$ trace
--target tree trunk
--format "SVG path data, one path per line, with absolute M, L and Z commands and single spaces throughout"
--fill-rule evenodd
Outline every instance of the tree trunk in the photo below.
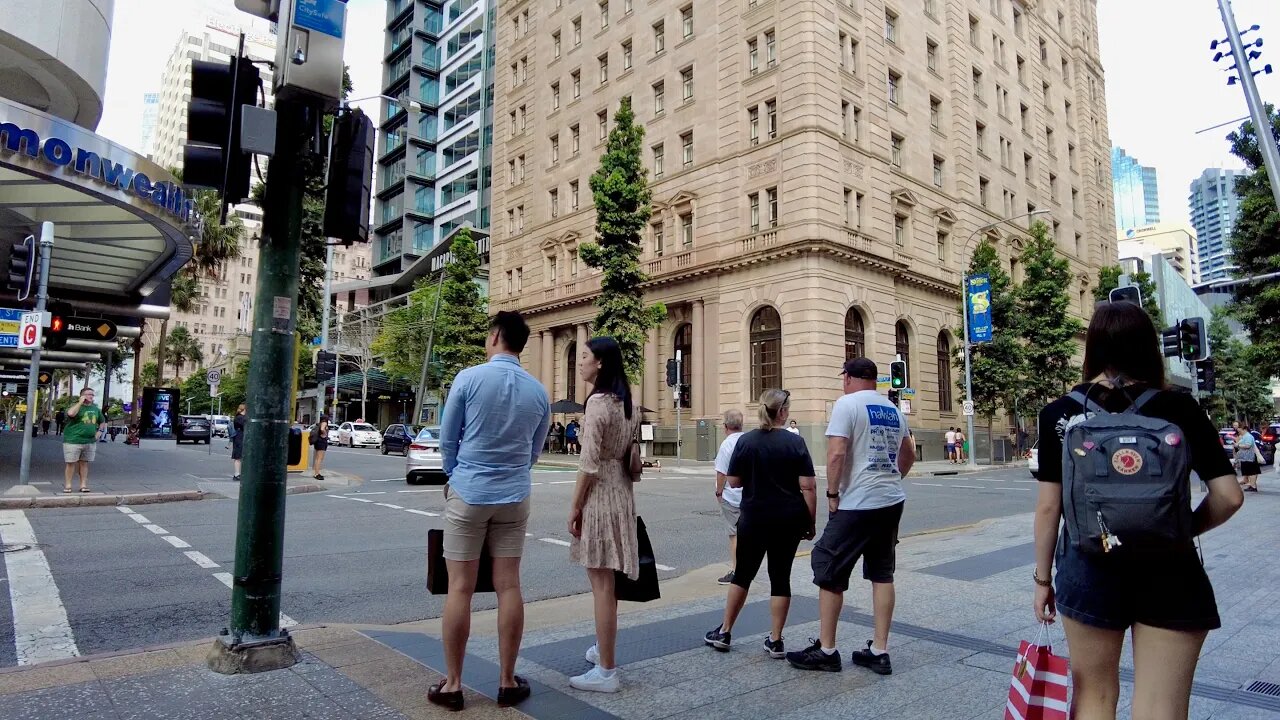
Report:
M 156 355 L 157 373 L 157 387 L 162 387 L 164 383 L 163 380 L 163 370 L 165 362 L 165 357 L 168 320 L 167 318 L 162 321 Z
M 368 370 L 362 370 L 362 385 L 361 408 L 361 415 L 367 423 L 368 419 L 366 414 L 367 410 L 368 380 Z
M 104 354 L 104 377 L 103 400 L 102 406 L 104 419 L 109 420 L 110 398 L 111 376 L 113 370 L 112 365 L 114 358 L 114 351 L 110 351 Z
M 991 460 L 991 464 L 994 465 L 993 438 L 994 414 L 987 416 L 988 455 Z M 977 463 L 976 448 L 976 442 L 970 441 L 970 452 L 973 457 L 975 464 Z

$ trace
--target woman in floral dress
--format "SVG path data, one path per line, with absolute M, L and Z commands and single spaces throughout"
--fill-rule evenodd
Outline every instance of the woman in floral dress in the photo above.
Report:
M 633 406 L 619 345 L 612 337 L 597 337 L 586 343 L 577 362 L 580 378 L 593 388 L 587 400 L 584 420 L 580 431 L 581 461 L 568 524 L 572 540 L 570 560 L 586 567 L 593 593 L 597 643 L 586 652 L 586 659 L 596 665 L 589 672 L 569 679 L 575 689 L 616 693 L 620 686 L 614 655 L 617 631 L 617 601 L 614 582 L 616 570 L 634 579 L 639 572 L 636 512 L 629 462 L 630 447 L 637 430 L 640 415 Z

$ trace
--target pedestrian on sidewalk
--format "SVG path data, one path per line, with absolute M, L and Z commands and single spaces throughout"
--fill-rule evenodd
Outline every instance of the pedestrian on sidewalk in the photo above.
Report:
M 782 632 L 788 616 L 791 596 L 790 578 L 796 551 L 802 539 L 812 539 L 815 533 L 816 487 L 813 463 L 806 444 L 798 434 L 787 432 L 790 392 L 771 388 L 761 395 L 759 403 L 760 426 L 738 439 L 726 472 L 728 485 L 742 491 L 737 561 L 728 593 L 722 624 L 705 634 L 704 643 L 724 653 L 730 649 L 732 628 L 746 601 L 749 588 L 766 556 L 770 587 L 771 630 L 764 642 L 764 651 L 776 660 L 786 656 Z
M 244 442 L 244 434 L 247 420 L 245 403 L 241 403 L 238 407 L 229 429 L 230 439 L 232 450 L 232 458 L 234 470 L 233 481 L 237 482 L 241 481 L 241 471 Z M 319 455 L 324 451 L 318 451 Z M 317 476 L 320 470 L 316 470 Z
M 730 568 L 729 572 L 716 581 L 721 585 L 728 585 L 733 582 L 734 572 L 736 565 L 736 549 L 742 492 L 741 488 L 728 485 L 729 465 L 738 441 L 743 435 L 743 415 L 740 410 L 732 409 L 725 412 L 723 426 L 726 436 L 719 448 L 714 464 L 716 475 L 716 493 L 722 516 L 728 525 Z
M 312 463 L 314 480 L 321 481 L 325 480 L 322 471 L 323 463 L 329 444 L 330 423 L 328 415 L 322 414 L 317 423 L 312 429 L 309 440 L 314 449 L 314 457 Z
M 1243 490 L 1247 492 L 1258 492 L 1258 478 L 1261 472 L 1260 463 L 1260 457 L 1257 447 L 1257 439 L 1253 433 L 1251 424 L 1246 422 L 1239 433 L 1235 448 L 1235 459 L 1240 471 L 1240 483 Z
M 63 493 L 73 493 L 72 480 L 77 471 L 79 475 L 79 492 L 88 493 L 89 464 L 96 458 L 96 447 L 104 422 L 103 414 L 100 408 L 94 404 L 95 392 L 92 388 L 86 387 L 81 390 L 78 401 L 67 410 L 67 423 L 63 437 L 63 452 L 65 464 L 64 485 Z
M 586 568 L 593 594 L 596 644 L 587 650 L 586 659 L 595 665 L 588 673 L 570 678 L 571 687 L 582 690 L 612 693 L 621 689 L 615 658 L 617 627 L 617 599 L 615 589 L 615 570 L 634 580 L 639 574 L 638 530 L 633 485 L 629 464 L 631 443 L 637 435 L 640 415 L 633 403 L 620 348 L 612 337 L 595 337 L 582 348 L 577 364 L 579 376 L 592 389 L 587 399 L 581 436 L 581 460 L 567 528 L 572 537 L 570 560 Z
M 968 439 L 962 428 L 956 428 L 956 447 L 957 463 L 961 464 L 966 462 L 970 451 Z
M 957 463 L 956 445 L 957 429 L 951 426 L 945 434 L 945 446 L 946 456 L 949 462 L 953 464 Z
M 844 395 L 835 402 L 827 432 L 827 499 L 830 516 L 821 538 L 813 547 L 811 559 L 815 583 L 820 589 L 820 636 L 809 648 L 786 655 L 791 665 L 801 669 L 839 672 L 843 666 L 836 645 L 837 626 L 851 572 L 861 558 L 864 578 L 872 583 L 874 635 L 865 648 L 851 652 L 851 661 L 884 676 L 893 672 L 887 643 L 895 604 L 894 576 L 899 527 L 906 499 L 902 481 L 914 464 L 915 455 L 905 416 L 876 390 L 878 373 L 875 363 L 864 357 L 848 360 L 842 369 Z
M 1040 479 L 1035 522 L 1034 614 L 1038 622 L 1052 623 L 1060 611 L 1072 662 L 1072 716 L 1081 720 L 1115 719 L 1120 691 L 1119 664 L 1126 631 L 1132 630 L 1134 672 L 1132 716 L 1146 718 L 1186 718 L 1196 663 L 1207 633 L 1221 624 L 1211 583 L 1197 554 L 1193 538 L 1229 520 L 1243 502 L 1243 494 L 1214 427 L 1191 395 L 1167 390 L 1158 334 L 1148 314 L 1136 303 L 1101 303 L 1095 310 L 1087 332 L 1082 382 L 1072 393 L 1047 405 L 1039 415 Z M 1143 517 L 1156 523 L 1144 536 L 1127 529 L 1123 537 L 1113 537 L 1101 513 L 1116 511 L 1115 505 L 1097 505 L 1098 526 L 1088 531 L 1065 512 L 1064 495 L 1090 491 L 1117 493 L 1124 475 L 1145 487 L 1156 485 L 1172 488 L 1169 495 L 1146 489 L 1140 498 L 1131 492 L 1123 495 L 1130 528 Z M 1124 420 L 1122 414 L 1095 435 L 1105 445 L 1082 439 L 1078 447 L 1064 448 L 1064 440 L 1075 426 L 1090 421 L 1100 413 L 1132 412 L 1173 424 L 1177 431 L 1163 430 L 1164 445 L 1127 441 L 1122 421 L 1134 427 L 1141 419 Z M 1160 498 L 1177 497 L 1178 486 L 1189 488 L 1190 471 L 1207 480 L 1208 493 L 1183 527 L 1178 503 Z M 1157 477 L 1150 468 L 1159 457 L 1173 468 L 1183 459 L 1181 477 Z M 1070 461 L 1077 471 L 1064 486 L 1065 450 L 1083 459 L 1094 452 L 1099 462 Z M 1185 448 L 1186 458 L 1177 457 L 1177 447 Z M 1063 539 L 1059 543 L 1059 527 L 1065 519 Z
M 41 429 L 43 435 L 48 435 L 52 421 L 52 417 L 47 410 L 43 415 L 41 421 Z
M 800 431 L 797 422 L 792 419 L 786 429 L 789 432 L 796 435 L 800 435 Z
M 581 446 L 579 439 L 580 426 L 577 419 L 573 418 L 565 428 L 566 454 L 581 454 Z
M 492 582 L 497 595 L 499 667 L 497 701 L 500 706 L 516 705 L 531 695 L 528 682 L 514 673 L 524 627 L 524 608 L 520 582 L 520 565 L 530 513 L 531 469 L 543 450 L 550 423 L 550 402 L 542 384 L 520 366 L 519 359 L 531 332 L 519 313 L 503 311 L 494 316 L 486 343 L 488 362 L 465 369 L 456 376 L 441 418 L 440 443 L 444 472 L 450 477 L 446 487 L 443 552 L 450 580 L 441 623 L 447 676 L 428 690 L 428 701 L 454 711 L 464 707 L 461 681 L 470 627 L 471 601 L 475 591 L 481 555 L 485 548 L 492 559 Z
M 63 434 L 66 421 L 66 414 L 64 410 L 58 410 L 55 415 L 56 434 L 60 436 Z

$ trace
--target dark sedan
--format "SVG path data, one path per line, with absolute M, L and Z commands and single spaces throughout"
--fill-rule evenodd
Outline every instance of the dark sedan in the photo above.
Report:
M 176 430 L 176 439 L 178 443 L 189 441 L 197 444 L 202 442 L 206 444 L 210 443 L 212 435 L 212 424 L 208 418 L 201 416 L 181 415 Z
M 389 426 L 383 434 L 383 438 L 380 448 L 383 455 L 393 452 L 403 455 L 407 455 L 409 447 L 421 428 L 417 426 L 402 424 L 394 424 Z

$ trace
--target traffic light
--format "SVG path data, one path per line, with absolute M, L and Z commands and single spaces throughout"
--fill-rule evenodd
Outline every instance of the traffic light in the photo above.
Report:
M 1208 355 L 1207 341 L 1204 319 L 1197 317 L 1182 320 L 1179 324 L 1179 339 L 1180 355 L 1185 361 L 1196 362 L 1206 359 Z
M 337 115 L 334 122 L 331 153 L 327 177 L 327 190 L 323 226 L 325 236 L 341 240 L 345 245 L 368 241 L 375 139 L 374 125 L 369 117 L 358 109 Z
M 44 349 L 53 350 L 65 347 L 67 340 L 67 319 L 71 313 L 71 307 L 61 303 L 57 303 L 50 306 L 50 321 L 48 332 L 44 334 Z
M 894 360 L 890 366 L 890 386 L 892 390 L 901 390 L 908 387 L 908 375 L 906 362 L 901 360 Z
M 223 205 L 238 203 L 249 196 L 252 155 L 241 150 L 242 106 L 255 106 L 260 82 L 259 69 L 245 58 L 233 58 L 228 64 L 197 60 L 192 61 L 191 95 L 187 117 L 187 141 L 183 153 L 183 181 L 186 185 L 209 188 L 219 191 Z
M 35 250 L 35 239 L 33 235 L 28 235 L 22 243 L 11 245 L 8 264 L 7 286 L 18 293 L 18 300 L 26 300 L 31 291 L 34 275 L 36 255 Z
M 1216 391 L 1215 365 L 1213 358 L 1208 358 L 1196 364 L 1197 387 L 1201 392 L 1212 393 Z
M 317 353 L 315 361 L 315 369 L 317 381 L 324 382 L 333 378 L 337 370 L 337 359 L 335 353 L 325 351 L 321 351 Z
M 1161 341 L 1162 353 L 1164 357 L 1177 357 L 1181 355 L 1180 327 L 1176 325 L 1161 330 Z
M 667 359 L 666 370 L 666 383 L 668 387 L 674 387 L 677 383 L 677 364 L 675 358 Z
M 1128 285 L 1130 286 L 1118 287 L 1110 291 L 1109 300 L 1112 303 L 1123 302 L 1125 301 L 1130 302 L 1140 307 L 1142 306 L 1142 301 L 1141 292 L 1138 286 L 1134 285 Z

